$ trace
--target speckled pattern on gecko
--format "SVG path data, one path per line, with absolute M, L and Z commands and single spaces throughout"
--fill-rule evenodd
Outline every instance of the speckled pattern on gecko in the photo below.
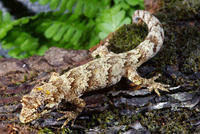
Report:
M 139 44 L 136 48 L 130 51 L 124 53 L 116 54 L 108 51 L 107 47 L 110 43 L 107 41 L 104 46 L 98 47 L 92 54 L 93 57 L 100 56 L 100 58 L 94 60 L 88 63 L 70 70 L 64 74 L 60 76 L 56 73 L 53 73 L 48 83 L 44 83 L 41 85 L 34 87 L 30 93 L 22 97 L 22 108 L 20 116 L 20 120 L 22 123 L 26 123 L 36 119 L 50 112 L 58 107 L 59 103 L 63 100 L 70 103 L 75 105 L 76 109 L 72 111 L 60 111 L 66 115 L 64 115 L 57 120 L 67 119 L 62 126 L 62 129 L 71 120 L 73 125 L 73 123 L 86 104 L 83 99 L 79 98 L 79 97 L 86 92 L 103 88 L 111 86 L 119 82 L 122 77 L 125 77 L 131 80 L 134 84 L 139 85 L 143 87 L 147 87 L 151 91 L 153 90 L 160 96 L 158 89 L 165 91 L 169 90 L 165 88 L 170 86 L 153 81 L 159 77 L 157 76 L 150 79 L 147 79 L 140 77 L 136 70 L 139 66 L 154 56 L 159 51 L 162 46 L 164 38 L 164 33 L 160 21 L 148 12 L 141 10 L 137 10 L 133 15 L 133 22 L 137 22 L 140 17 L 147 25 L 149 32 L 147 36 L 144 41 Z

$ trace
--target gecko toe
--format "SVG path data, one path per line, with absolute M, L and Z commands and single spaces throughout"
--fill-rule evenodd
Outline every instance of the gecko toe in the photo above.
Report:
M 67 119 L 63 124 L 61 128 L 61 129 L 65 127 L 71 120 L 72 122 L 71 126 L 73 126 L 76 118 L 78 115 L 78 114 L 73 111 L 60 111 L 60 113 L 66 114 L 61 117 L 57 119 L 57 121 L 67 118 Z
M 160 96 L 160 94 L 158 90 L 158 89 L 153 90 L 155 91 L 158 96 Z

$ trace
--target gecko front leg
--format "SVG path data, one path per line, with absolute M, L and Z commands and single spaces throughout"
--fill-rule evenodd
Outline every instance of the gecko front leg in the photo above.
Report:
M 104 58 L 110 55 L 113 55 L 114 53 L 109 51 L 107 47 L 109 46 L 109 40 L 107 39 L 105 44 L 103 46 L 99 46 L 95 51 L 93 51 L 91 55 L 94 59 L 98 56 L 101 56 L 99 57 Z
M 56 120 L 59 120 L 66 119 L 67 117 L 67 119 L 63 124 L 61 128 L 61 129 L 68 124 L 69 121 L 72 121 L 72 127 L 74 124 L 74 122 L 76 118 L 79 114 L 80 113 L 81 113 L 86 104 L 84 100 L 75 96 L 76 97 L 70 97 L 74 99 L 67 102 L 69 102 L 75 105 L 76 105 L 76 109 L 73 111 L 60 111 L 60 113 L 66 114 L 61 117 Z
M 165 91 L 169 92 L 169 90 L 165 87 L 170 87 L 170 85 L 168 85 L 156 82 L 155 81 L 160 75 L 160 74 L 149 79 L 143 78 L 140 76 L 139 75 L 135 69 L 130 67 L 128 68 L 127 69 L 126 77 L 130 80 L 135 84 L 143 87 L 147 87 L 151 93 L 152 89 L 153 90 L 158 94 L 159 97 L 160 95 L 160 94 L 158 90 L 159 89 L 163 91 Z

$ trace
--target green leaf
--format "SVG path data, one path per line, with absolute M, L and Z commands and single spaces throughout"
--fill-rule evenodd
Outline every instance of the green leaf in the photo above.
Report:
M 66 5 L 69 12 L 72 12 L 74 4 L 75 4 L 77 0 L 68 0 L 68 1 L 67 5 Z
M 29 0 L 33 3 L 35 2 L 39 0 Z
M 67 26 L 64 26 L 60 27 L 57 33 L 53 38 L 54 41 L 58 41 L 61 40 L 62 37 L 68 28 Z
M 77 30 L 76 31 L 75 33 L 70 41 L 71 43 L 76 44 L 77 44 L 82 35 L 82 32 L 81 32 Z
M 29 38 L 27 39 L 20 45 L 20 49 L 24 51 L 27 51 L 34 50 L 38 47 L 38 43 L 37 40 Z
M 122 8 L 126 10 L 130 9 L 130 5 L 124 2 L 121 3 Z
M 130 24 L 131 23 L 131 19 L 127 17 L 118 25 L 121 26 L 125 24 Z
M 77 22 L 79 20 L 77 20 L 79 17 L 80 16 L 74 13 L 69 17 L 68 21 L 67 19 L 68 23 L 71 23 L 69 24 L 74 23 L 75 20 Z M 80 23 L 80 22 L 79 21 L 79 23 Z
M 113 7 L 109 10 L 111 10 L 111 14 L 113 15 L 117 14 L 120 10 L 121 9 L 121 5 L 117 5 Z
M 25 17 L 20 19 L 19 19 L 22 24 L 25 24 L 29 22 L 30 21 L 29 18 Z
M 140 3 L 139 5 L 140 9 L 145 9 L 144 3 Z
M 67 7 L 68 6 L 66 6 L 69 1 L 70 0 L 62 0 L 60 7 L 59 13 L 60 11 L 62 13 L 66 11 Z
M 13 27 L 13 23 L 9 22 L 5 23 L 2 23 L 0 26 L 0 39 L 4 38 L 7 34 L 7 32 L 11 30 Z
M 61 25 L 59 23 L 55 23 L 51 25 L 45 32 L 45 37 L 48 38 L 52 38 L 57 32 Z
M 84 7 L 84 12 L 83 12 L 85 16 L 90 18 L 91 11 L 90 7 L 91 9 L 90 4 L 85 4 Z
M 133 6 L 135 6 L 139 4 L 139 0 L 126 0 L 127 3 Z
M 67 49 L 73 48 L 74 45 L 69 43 L 68 43 L 64 45 L 64 48 Z
M 84 15 L 89 18 L 92 18 L 96 15 L 97 9 L 94 5 L 86 4 L 85 3 L 84 10 Z
M 112 21 L 111 18 L 112 16 L 109 12 L 108 14 L 109 11 L 107 9 L 107 12 L 103 13 L 102 14 L 100 17 L 96 18 L 95 22 L 96 20 L 96 24 L 97 23 L 101 22 L 100 23 L 103 21 L 110 21 L 108 20 Z
M 15 39 L 20 36 L 21 32 L 21 31 L 17 29 L 18 30 L 14 30 L 10 31 L 9 35 L 4 38 L 4 41 L 7 42 L 14 42 Z
M 0 24 L 2 22 L 3 14 L 3 13 L 0 9 Z
M 139 0 L 139 2 L 144 4 L 144 0 Z
M 5 49 L 9 49 L 15 46 L 16 45 L 12 42 L 8 42 L 10 43 L 2 43 L 2 48 Z
M 50 8 L 53 9 L 53 10 L 58 8 L 60 1 L 61 0 L 51 0 L 50 3 Z
M 121 3 L 123 1 L 121 0 L 114 0 L 114 3 L 117 4 Z
M 104 8 L 104 6 L 109 6 L 111 2 L 111 0 L 103 0 L 102 2 L 101 0 L 101 4 Z
M 28 23 L 30 20 L 31 19 L 27 17 L 23 17 L 25 18 L 22 18 L 12 21 L 13 25 L 19 25 Z
M 6 36 L 7 32 L 7 30 L 1 27 L 0 28 L 0 39 L 1 39 Z
M 18 58 L 20 53 L 21 53 L 21 49 L 17 48 L 10 50 L 8 53 L 11 57 Z
M 88 46 L 86 46 L 86 49 L 88 49 L 95 45 L 99 43 L 100 39 L 97 35 L 91 35 L 91 38 Z
M 44 55 L 45 51 L 49 50 L 48 49 L 48 46 L 44 45 L 42 46 L 41 46 L 37 52 L 37 54 L 41 56 Z
M 38 33 L 44 33 L 45 30 L 49 27 L 50 27 L 51 23 L 52 22 L 48 21 L 46 22 L 42 22 L 39 24 L 38 25 L 36 28 L 35 32 Z
M 72 27 L 69 27 L 68 31 L 66 32 L 63 38 L 63 41 L 67 42 L 68 40 L 69 42 L 72 37 L 75 31 L 76 30 Z
M 18 45 L 22 44 L 28 37 L 29 39 L 29 36 L 25 33 L 21 33 L 14 41 L 15 44 Z
M 35 50 L 31 50 L 26 52 L 28 52 L 27 56 L 28 55 L 37 55 L 37 51 Z
M 6 22 L 12 21 L 11 20 L 11 15 L 8 13 L 6 13 L 3 17 L 3 21 Z
M 26 39 L 20 46 L 20 49 L 24 51 L 25 51 L 31 50 L 31 46 L 30 48 L 31 44 L 30 46 L 31 42 L 30 39 Z
M 120 22 L 124 19 L 125 15 L 125 11 L 123 10 L 119 12 L 112 17 L 113 25 L 114 29 L 116 29 L 119 25 Z
M 75 8 L 75 13 L 79 15 L 81 15 L 83 10 L 83 4 L 82 0 L 78 0 L 77 4 Z
M 50 0 L 39 0 L 39 3 L 42 5 L 46 5 Z
M 106 33 L 110 32 L 114 32 L 115 30 L 115 29 L 112 24 L 108 23 L 102 23 L 98 25 L 98 28 L 102 30 L 100 31 L 108 32 Z
M 137 10 L 133 8 L 134 9 L 130 9 L 128 12 L 128 16 L 132 17 L 133 13 Z
M 108 33 L 104 32 L 100 32 L 98 36 L 99 36 L 100 39 L 103 39 L 107 37 Z

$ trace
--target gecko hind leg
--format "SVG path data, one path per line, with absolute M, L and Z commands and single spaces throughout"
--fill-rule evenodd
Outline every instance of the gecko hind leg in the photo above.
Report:
M 160 95 L 158 88 L 159 89 L 163 91 L 169 92 L 170 91 L 166 88 L 171 86 L 169 85 L 164 84 L 157 82 L 154 81 L 159 78 L 162 75 L 158 74 L 158 75 L 153 77 L 149 79 L 142 78 L 137 72 L 137 71 L 132 68 L 128 68 L 127 71 L 126 75 L 127 75 L 126 77 L 131 80 L 134 84 L 144 87 L 147 87 L 151 93 L 152 89 L 153 90 L 158 94 L 159 97 Z

